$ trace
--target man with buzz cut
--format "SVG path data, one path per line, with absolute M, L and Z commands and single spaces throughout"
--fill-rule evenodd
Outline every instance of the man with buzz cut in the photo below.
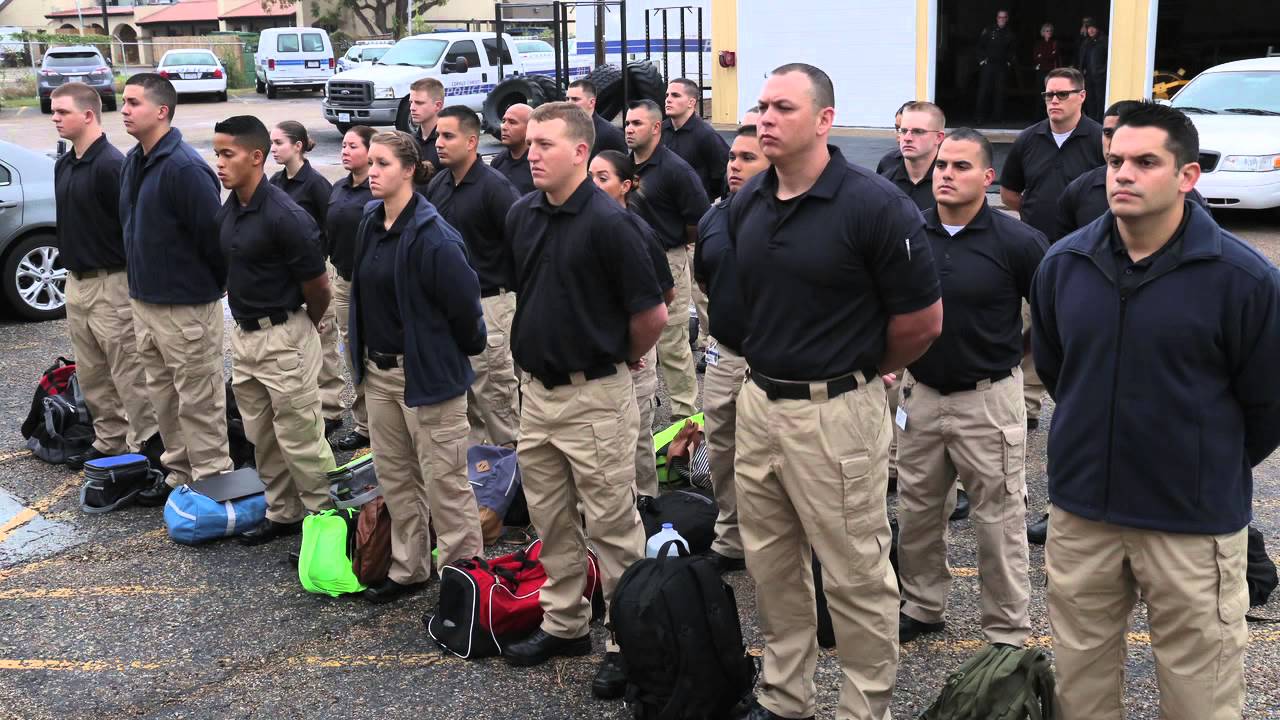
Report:
M 325 436 L 318 382 L 322 361 L 320 334 L 331 293 L 320 231 L 314 219 L 283 190 L 268 181 L 262 168 L 270 148 L 270 136 L 264 124 L 255 116 L 234 116 L 215 124 L 213 143 L 218 178 L 230 193 L 217 216 L 219 243 L 228 260 L 228 299 L 234 324 L 231 337 L 233 389 L 248 439 L 254 444 L 257 472 L 266 485 L 267 511 L 264 521 L 239 537 L 242 544 L 255 545 L 300 532 L 304 515 L 331 507 L 326 476 L 336 463 Z
M 437 150 L 442 169 L 429 183 L 426 196 L 449 225 L 458 231 L 466 246 L 469 260 L 479 279 L 482 311 L 488 334 L 486 348 L 481 354 L 470 358 L 475 377 L 469 390 L 468 412 L 474 439 L 493 445 L 515 447 L 519 428 L 518 403 L 519 386 L 511 354 L 510 330 L 516 304 L 510 259 L 503 238 L 507 213 L 520 195 L 503 175 L 480 160 L 478 153 L 480 126 L 476 114 L 464 105 L 445 107 L 439 114 L 437 126 Z
M 126 259 L 119 214 L 119 176 L 124 156 L 109 143 L 101 126 L 101 97 L 84 83 L 67 83 L 52 91 L 52 120 L 60 136 L 72 142 L 72 150 L 61 156 L 55 164 L 55 197 L 60 221 L 57 226 L 61 264 L 67 269 L 66 294 L 67 324 L 76 362 L 76 371 L 93 423 L 95 442 L 86 452 L 68 459 L 67 466 L 79 470 L 87 460 L 142 450 L 159 428 L 146 390 L 146 378 L 138 356 L 125 270 Z
M 490 167 L 502 173 L 512 184 L 521 196 L 535 190 L 528 159 L 527 125 L 532 108 L 525 103 L 518 103 L 509 107 L 504 114 L 501 122 L 500 141 L 504 148 L 491 160 Z
M 219 244 L 216 216 L 220 205 L 219 182 L 203 157 L 182 139 L 180 131 L 171 125 L 179 96 L 170 82 L 156 73 L 139 73 L 127 80 L 120 112 L 126 131 L 139 142 L 126 156 L 120 179 L 120 206 L 130 294 L 139 359 L 165 447 L 161 462 L 170 471 L 164 480 L 138 494 L 138 502 L 145 506 L 163 506 L 171 488 L 233 469 L 227 442 L 226 397 L 223 376 L 224 316 L 222 302 L 227 276 L 227 261 Z
M 625 154 L 627 150 L 623 133 L 618 127 L 596 113 L 597 91 L 593 83 L 586 79 L 579 79 L 569 84 L 566 99 L 584 110 L 592 119 L 596 134 L 596 138 L 592 151 L 592 157 L 605 150 L 615 150 Z
M 440 80 L 433 77 L 423 77 L 413 82 L 410 87 L 409 102 L 410 119 L 419 127 L 413 137 L 418 146 L 420 159 L 424 164 L 428 163 L 435 169 L 439 169 L 439 159 L 436 148 L 438 112 L 442 109 L 445 96 L 444 87 Z M 419 187 L 419 193 L 426 187 Z
M 663 121 L 661 143 L 694 168 L 709 199 L 719 198 L 726 191 L 725 180 L 729 148 L 723 138 L 698 115 L 698 102 L 701 96 L 701 90 L 697 83 L 685 78 L 677 78 L 668 83 L 665 102 L 666 117 Z

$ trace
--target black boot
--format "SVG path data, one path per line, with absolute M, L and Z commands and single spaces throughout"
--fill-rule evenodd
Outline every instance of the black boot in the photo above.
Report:
M 596 698 L 604 700 L 613 700 L 622 698 L 626 690 L 626 678 L 625 665 L 620 652 L 608 652 L 598 669 L 592 684 L 592 693 Z
M 165 504 L 172 489 L 168 485 L 164 478 L 160 478 L 152 487 L 140 491 L 135 498 L 135 502 L 139 505 L 145 507 L 158 507 Z
M 386 604 L 398 599 L 415 593 L 426 587 L 429 581 L 406 584 L 402 584 L 388 578 L 382 582 L 363 591 L 362 597 L 372 603 L 377 604 Z
M 1027 526 L 1027 533 L 1028 541 L 1032 544 L 1043 546 L 1046 542 L 1049 522 L 1049 515 L 1046 513 L 1037 521 Z
M 584 656 L 591 653 L 591 639 L 589 633 L 578 638 L 566 639 L 553 636 L 539 629 L 528 638 L 507 647 L 504 652 L 504 657 L 509 664 L 517 666 L 531 666 L 540 664 L 554 657 Z
M 962 489 L 957 491 L 957 501 L 953 511 L 948 519 L 951 521 L 957 521 L 967 519 L 970 514 L 971 504 L 966 492 Z
M 281 537 L 299 534 L 302 528 L 302 522 L 282 523 L 265 518 L 259 525 L 241 534 L 238 539 L 241 544 L 249 546 L 260 545 Z
M 789 720 L 768 710 L 762 706 L 757 701 L 747 714 L 741 720 Z M 808 716 L 800 720 L 812 720 L 814 716 Z
M 78 471 L 83 469 L 83 467 L 86 462 L 109 456 L 109 454 L 101 452 L 91 445 L 86 451 L 70 456 L 66 460 L 65 465 L 72 470 Z
M 925 634 L 937 633 L 942 632 L 945 628 L 945 622 L 931 623 L 927 623 L 921 622 L 904 614 L 900 613 L 899 624 L 899 640 L 900 644 L 909 642 Z
M 370 446 L 370 438 L 352 429 L 347 435 L 343 436 L 333 443 L 333 447 L 342 451 L 355 451 Z

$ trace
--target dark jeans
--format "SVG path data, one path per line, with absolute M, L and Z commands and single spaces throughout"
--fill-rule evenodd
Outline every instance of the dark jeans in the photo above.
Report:
M 987 120 L 998 121 L 1004 117 L 1005 81 L 1008 68 L 1006 64 L 999 62 L 989 62 L 980 67 L 980 76 L 976 110 L 976 121 L 981 122 Z
M 1106 105 L 1106 88 L 1107 82 L 1105 73 L 1101 74 L 1091 74 L 1086 77 L 1086 97 L 1083 109 L 1085 114 L 1096 121 L 1101 122 Z

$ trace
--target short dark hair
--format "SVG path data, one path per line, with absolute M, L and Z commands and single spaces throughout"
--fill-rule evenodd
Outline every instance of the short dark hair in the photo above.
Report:
M 1104 113 L 1104 117 L 1109 117 L 1118 116 L 1141 104 L 1138 100 L 1120 100 L 1109 106 Z
M 652 117 L 658 120 L 662 118 L 663 112 L 659 105 L 654 101 L 649 99 L 641 99 L 630 102 L 628 106 L 628 110 L 643 109 Z
M 811 83 L 814 100 L 819 109 L 830 107 L 834 108 L 835 103 L 833 83 L 826 72 L 815 66 L 805 63 L 788 63 L 774 69 L 770 75 L 778 75 L 796 72 L 806 75 Z
M 579 79 L 569 83 L 568 88 L 577 88 L 582 90 L 587 95 L 591 97 L 597 97 L 597 89 L 593 82 L 585 78 L 583 79 Z
M 682 85 L 690 96 L 696 98 L 700 96 L 701 93 L 699 84 L 687 78 L 677 78 L 669 81 L 669 84 L 678 84 Z
M 214 125 L 214 134 L 225 134 L 233 137 L 236 144 L 247 150 L 260 150 L 264 156 L 270 151 L 270 135 L 266 127 L 258 117 L 251 115 L 239 115 L 226 118 Z
M 910 100 L 905 102 L 899 107 L 895 113 L 895 117 L 900 115 L 906 110 L 908 106 L 914 103 L 916 101 Z
M 1045 86 L 1047 87 L 1048 81 L 1055 78 L 1064 78 L 1071 81 L 1073 89 L 1078 90 L 1084 89 L 1085 83 L 1084 77 L 1080 70 L 1073 67 L 1060 67 L 1052 70 L 1047 73 L 1045 79 Z
M 1165 130 L 1168 136 L 1164 146 L 1173 154 L 1179 168 L 1199 159 L 1199 142 L 1198 131 L 1188 116 L 1175 108 L 1148 101 L 1141 101 L 1136 106 L 1120 111 L 1118 127 L 1153 127 Z
M 92 111 L 96 121 L 101 122 L 102 108 L 101 96 L 91 87 L 84 83 L 78 82 L 70 82 L 53 89 L 50 98 L 69 97 L 79 112 Z
M 907 103 L 903 108 L 903 112 L 909 111 L 916 112 L 924 112 L 930 114 L 933 118 L 937 120 L 942 129 L 946 127 L 946 119 L 945 114 L 939 106 L 931 102 L 923 101 Z
M 967 141 L 975 143 L 980 147 L 980 153 L 986 168 L 994 167 L 994 154 L 992 144 L 984 134 L 972 128 L 964 127 L 952 131 L 944 138 L 944 142 L 951 141 Z
M 156 105 L 169 108 L 168 119 L 171 123 L 175 114 L 178 101 L 178 96 L 175 89 L 169 80 L 156 73 L 145 72 L 132 75 L 126 82 L 126 86 L 138 86 L 142 88 L 147 99 Z
M 757 125 L 753 124 L 740 125 L 736 132 L 735 137 L 758 137 Z
M 460 128 L 464 133 L 479 136 L 480 132 L 480 124 L 475 112 L 465 106 L 459 105 L 451 105 L 441 110 L 438 115 L 439 119 L 448 118 L 455 118 L 458 122 Z

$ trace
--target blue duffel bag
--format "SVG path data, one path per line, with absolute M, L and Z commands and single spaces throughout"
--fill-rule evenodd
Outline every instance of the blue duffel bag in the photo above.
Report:
M 254 528 L 264 520 L 266 511 L 265 495 L 260 493 L 221 502 L 214 500 L 184 485 L 172 490 L 164 509 L 164 518 L 170 537 L 176 542 L 193 545 L 240 534 Z

